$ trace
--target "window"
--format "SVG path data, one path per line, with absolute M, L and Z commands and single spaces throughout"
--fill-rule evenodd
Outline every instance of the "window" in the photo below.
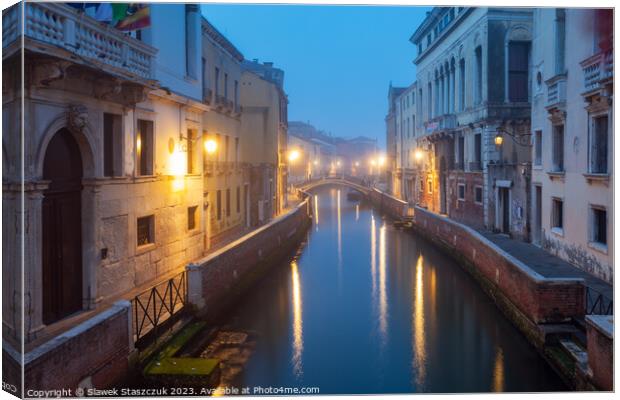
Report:
M 431 38 L 431 34 L 428 34 L 427 37 L 427 47 L 429 47 L 431 43 L 432 39 Z
M 202 94 L 203 100 L 207 98 L 208 83 L 207 76 L 207 66 L 206 59 L 203 57 L 201 60 L 201 66 L 202 86 Z
M 229 136 L 226 135 L 225 138 L 224 157 L 224 161 L 229 161 L 229 146 L 230 140 Z
M 433 193 L 433 186 L 432 184 L 433 182 L 431 177 L 429 177 L 427 181 L 428 193 L 431 194 Z
M 425 184 L 424 179 L 420 179 L 420 192 L 423 193 L 424 193 L 424 188 Z
M 214 88 L 216 97 L 217 96 L 219 96 L 219 82 L 220 72 L 219 68 L 215 67 L 215 83 Z
M 228 98 L 228 74 L 226 73 L 224 73 L 224 96 L 227 100 Z
M 152 215 L 137 218 L 137 246 L 141 246 L 149 244 L 154 243 L 154 216 Z
M 458 138 L 458 164 L 457 169 L 463 170 L 464 169 L 465 157 L 465 139 L 463 135 L 464 134 L 460 134 Z
M 476 186 L 474 189 L 474 195 L 475 203 L 480 204 L 484 203 L 483 202 L 482 199 L 482 195 L 483 191 L 481 186 Z
M 239 137 L 235 138 L 235 163 L 238 163 L 239 157 Z
M 512 102 L 524 102 L 528 101 L 529 95 L 528 72 L 529 68 L 529 42 L 509 42 L 509 65 L 508 76 L 509 100 Z
M 216 212 L 218 222 L 220 219 L 221 221 L 222 213 L 222 201 L 221 190 L 217 190 L 216 195 Z
M 607 217 L 605 208 L 600 207 L 591 207 L 591 241 L 598 244 L 607 245 Z
M 216 149 L 221 149 L 222 142 L 221 140 L 221 136 L 220 134 L 216 134 Z M 217 162 L 218 161 L 220 161 L 222 152 L 220 151 L 216 151 Z
M 553 125 L 553 143 L 552 154 L 553 168 L 553 172 L 560 172 L 564 171 L 564 125 Z
M 481 135 L 482 134 L 478 133 L 474 135 L 474 160 L 475 164 L 473 169 L 471 170 L 481 170 L 482 168 L 481 164 L 482 160 L 482 150 Z
M 465 199 L 465 184 L 459 183 L 458 186 L 458 200 L 464 201 Z
M 110 177 L 122 175 L 122 115 L 104 113 L 104 127 L 103 131 L 104 141 L 104 176 Z
M 465 108 L 465 60 L 461 59 L 459 63 L 459 107 L 462 112 Z
M 608 115 L 594 117 L 591 120 L 590 151 L 590 172 L 595 173 L 606 174 L 608 171 Z
M 540 166 L 542 163 L 542 132 L 541 130 L 537 130 L 536 132 L 535 130 L 534 141 L 535 141 L 534 146 L 535 150 L 534 159 L 534 165 Z
M 239 99 L 239 85 L 237 80 L 235 80 L 234 83 L 234 103 L 235 107 L 237 107 Z
M 231 214 L 231 195 L 230 188 L 227 188 L 226 191 L 226 215 L 228 218 Z
M 136 137 L 136 153 L 137 175 L 144 176 L 153 175 L 153 155 L 154 151 L 153 138 L 153 122 L 139 119 L 137 124 L 138 130 Z
M 236 210 L 238 214 L 241 212 L 241 199 L 240 186 L 237 186 L 236 191 Z
M 563 200 L 556 198 L 552 198 L 552 214 L 551 227 L 553 228 L 563 230 Z
M 194 147 L 196 144 L 196 134 L 194 130 L 188 129 L 187 132 L 187 174 L 191 174 L 195 173 L 194 167 L 195 163 L 195 154 Z
M 191 206 L 193 207 L 188 207 L 188 211 L 187 216 L 188 220 L 187 221 L 187 229 L 190 230 L 194 230 L 196 227 L 196 216 L 197 206 Z
M 555 73 L 560 74 L 564 73 L 565 69 L 565 10 L 560 8 L 556 9 L 555 32 Z
M 477 47 L 475 51 L 475 62 L 476 68 L 475 85 L 475 104 L 480 104 L 482 101 L 482 51 L 481 47 Z
M 432 117 L 432 84 L 430 81 L 428 84 L 428 94 L 427 113 L 427 120 L 430 120 Z

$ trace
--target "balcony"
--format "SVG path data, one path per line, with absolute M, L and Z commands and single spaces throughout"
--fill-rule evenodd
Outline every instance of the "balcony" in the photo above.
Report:
M 114 75 L 133 80 L 154 80 L 153 68 L 156 49 L 128 36 L 116 29 L 101 23 L 61 3 L 25 2 L 25 24 L 24 28 L 25 48 L 31 51 L 65 59 L 75 63 L 96 67 Z M 21 14 L 21 6 L 17 5 L 3 11 L 3 59 L 20 50 L 22 25 Z
M 611 82 L 613 79 L 613 48 L 598 53 L 581 62 L 584 75 L 584 95 L 587 95 L 596 92 L 605 88 L 606 84 Z
M 559 109 L 563 110 L 565 108 L 566 98 L 566 74 L 558 74 L 553 77 L 545 82 L 547 86 L 547 96 L 546 109 L 550 112 Z
M 438 136 L 442 136 L 448 133 L 447 131 L 456 128 L 457 123 L 457 119 L 455 114 L 445 114 L 440 116 L 435 117 L 428 121 L 424 123 L 426 135 L 431 135 L 434 137 L 441 138 Z

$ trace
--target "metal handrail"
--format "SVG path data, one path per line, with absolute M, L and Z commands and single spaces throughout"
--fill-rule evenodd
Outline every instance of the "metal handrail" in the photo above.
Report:
M 586 315 L 613 315 L 613 300 L 608 298 L 608 297 L 594 289 L 586 286 L 585 294 L 586 298 L 585 301 L 586 311 Z
M 180 316 L 187 303 L 187 281 L 186 270 L 171 278 L 154 286 L 135 296 L 132 301 L 132 307 L 134 311 L 134 341 L 137 343 L 152 333 L 157 335 L 158 328 L 167 323 L 176 319 Z

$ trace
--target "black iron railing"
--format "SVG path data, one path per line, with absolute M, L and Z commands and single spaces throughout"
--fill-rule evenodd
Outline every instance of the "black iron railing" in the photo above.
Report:
M 613 315 L 613 300 L 609 298 L 603 294 L 591 288 L 586 286 L 585 295 L 586 293 L 586 315 Z
M 187 281 L 186 272 L 184 271 L 179 274 L 135 296 L 132 302 L 134 317 L 134 340 L 137 345 L 145 339 L 150 337 L 157 336 L 158 331 L 163 325 L 173 323 L 183 312 L 187 303 Z

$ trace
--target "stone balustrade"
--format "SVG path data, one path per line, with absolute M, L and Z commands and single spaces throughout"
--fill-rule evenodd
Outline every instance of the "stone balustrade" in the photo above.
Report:
M 562 74 L 561 75 L 557 75 L 546 81 L 547 87 L 547 101 L 546 105 L 547 109 L 555 108 L 566 102 L 566 75 Z
M 25 25 L 23 31 L 26 39 L 25 46 L 31 50 L 70 59 L 73 61 L 91 66 L 99 66 L 128 78 L 154 79 L 153 67 L 156 49 L 84 14 L 61 3 L 23 2 Z M 18 5 L 5 10 L 3 14 L 3 48 L 5 52 L 12 45 L 19 49 L 22 29 L 21 6 Z
M 613 78 L 613 49 L 609 49 L 609 50 L 595 54 L 582 62 L 581 64 L 584 74 L 584 92 L 590 92 L 600 89 L 603 82 L 609 79 Z

